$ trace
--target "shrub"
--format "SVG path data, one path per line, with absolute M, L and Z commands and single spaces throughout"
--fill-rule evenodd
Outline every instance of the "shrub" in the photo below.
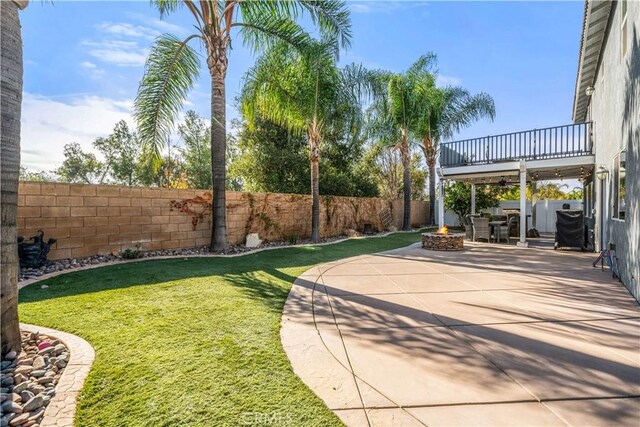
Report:
M 141 252 L 138 246 L 136 244 L 135 248 L 127 248 L 123 250 L 120 254 L 123 259 L 136 259 L 141 257 Z

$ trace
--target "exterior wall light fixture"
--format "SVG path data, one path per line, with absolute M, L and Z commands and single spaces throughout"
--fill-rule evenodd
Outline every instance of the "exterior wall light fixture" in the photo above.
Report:
M 598 170 L 596 173 L 597 178 L 602 181 L 606 179 L 608 177 L 609 173 L 605 166 L 601 165 L 600 165 Z
M 595 90 L 594 86 L 588 86 L 585 91 L 585 94 L 590 97 L 591 96 L 592 96 L 595 91 Z

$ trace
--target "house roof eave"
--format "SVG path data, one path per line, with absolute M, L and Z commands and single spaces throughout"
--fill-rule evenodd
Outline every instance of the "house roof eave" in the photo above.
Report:
M 586 94 L 586 89 L 594 84 L 604 43 L 613 2 L 610 0 L 585 0 L 583 26 L 580 47 L 578 69 L 574 94 L 573 113 L 573 121 L 576 123 L 585 121 L 589 102 L 589 98 Z M 593 60 L 595 57 L 595 67 Z

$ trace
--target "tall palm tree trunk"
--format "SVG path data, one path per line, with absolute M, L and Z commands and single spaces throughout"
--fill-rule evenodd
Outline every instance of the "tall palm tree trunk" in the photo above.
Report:
M 407 137 L 407 133 L 403 130 L 401 148 L 403 168 L 404 205 L 403 226 L 403 230 L 407 231 L 411 230 L 411 188 L 410 165 L 410 155 Z
M 1 315 L 0 322 L 1 352 L 2 356 L 11 351 L 20 351 L 21 343 L 18 315 L 18 271 L 19 265 L 17 249 L 17 205 L 20 158 L 20 131 L 23 67 L 21 29 L 18 9 L 26 7 L 26 2 L 18 3 L 11 1 L 0 2 L 0 32 L 2 72 L 0 74 L 0 129 L 1 133 L 0 156 L 0 202 L 1 227 L 0 238 L 0 281 L 0 305 Z
M 312 223 L 311 240 L 315 243 L 320 241 L 320 206 L 319 183 L 319 143 L 316 135 L 312 132 L 309 138 L 310 146 L 311 178 L 312 210 Z
M 213 208 L 212 216 L 213 220 L 210 250 L 214 251 L 223 250 L 228 247 L 226 232 L 226 116 L 225 80 L 227 66 L 226 49 L 220 48 L 215 54 L 209 56 L 209 67 L 212 81 L 211 122 L 211 160 L 212 174 Z
M 429 181 L 429 225 L 435 225 L 435 211 L 436 189 L 436 176 L 435 159 L 431 160 L 427 160 L 428 167 Z

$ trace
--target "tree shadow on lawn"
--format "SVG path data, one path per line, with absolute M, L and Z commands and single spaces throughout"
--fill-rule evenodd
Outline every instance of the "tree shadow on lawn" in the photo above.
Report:
M 153 285 L 192 278 L 218 276 L 243 289 L 249 296 L 264 300 L 277 302 L 274 308 L 282 308 L 290 286 L 267 286 L 256 276 L 261 272 L 292 284 L 298 275 L 317 264 L 333 261 L 348 257 L 394 249 L 414 243 L 419 239 L 419 233 L 415 233 L 400 233 L 380 238 L 353 240 L 331 245 L 273 250 L 232 258 L 198 258 L 194 257 L 159 260 L 150 259 L 132 263 L 106 265 L 98 268 L 68 273 L 30 285 L 20 290 L 19 299 L 21 304 L 137 286 Z M 43 289 L 42 284 L 49 287 Z

